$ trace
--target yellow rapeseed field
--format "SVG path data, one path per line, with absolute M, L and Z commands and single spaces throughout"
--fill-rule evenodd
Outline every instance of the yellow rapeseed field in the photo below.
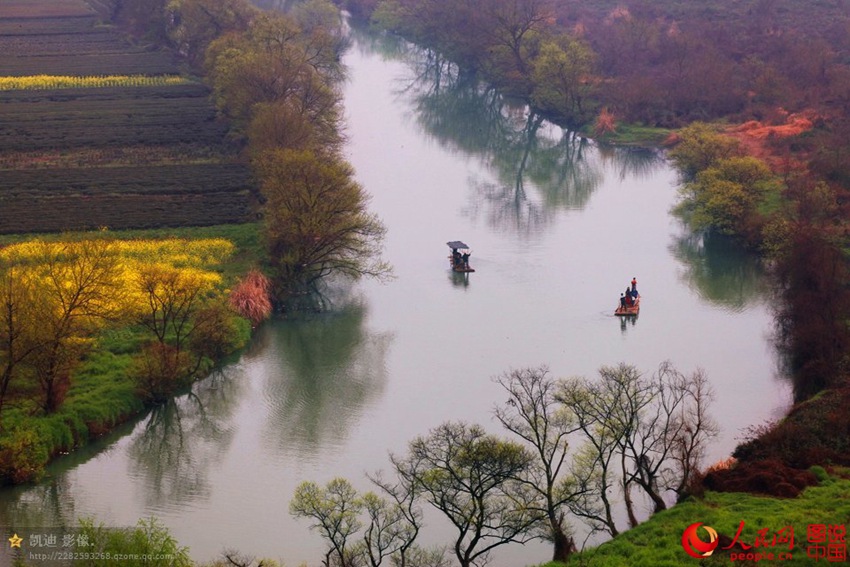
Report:
M 36 239 L 0 248 L 0 266 L 13 267 L 18 275 L 36 284 L 49 278 L 70 281 L 84 271 L 82 267 L 86 262 L 101 261 L 109 265 L 111 288 L 117 292 L 112 300 L 121 303 L 120 310 L 131 312 L 144 307 L 145 298 L 144 281 L 150 281 L 151 274 L 156 274 L 160 285 L 190 287 L 204 294 L 225 292 L 221 289 L 222 277 L 214 269 L 234 253 L 236 247 L 229 241 L 221 238 L 201 239 L 170 238 L 155 240 L 103 240 L 54 242 Z
M 87 76 L 34 75 L 17 77 L 11 76 L 0 76 L 0 91 L 15 90 L 33 90 L 79 88 L 116 87 L 143 87 L 187 84 L 192 81 L 179 75 L 121 75 Z

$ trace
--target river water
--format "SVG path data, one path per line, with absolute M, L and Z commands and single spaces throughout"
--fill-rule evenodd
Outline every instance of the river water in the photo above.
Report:
M 209 560 L 226 548 L 282 559 L 289 565 L 318 565 L 323 541 L 287 513 L 289 500 L 299 481 L 347 477 L 359 488 L 369 487 L 363 473 L 388 468 L 388 452 L 404 453 L 407 441 L 447 420 L 467 420 L 499 432 L 491 417 L 493 405 L 505 400 L 492 377 L 512 368 L 546 364 L 555 376 L 593 375 L 600 366 L 627 362 L 649 373 L 666 359 L 683 371 L 705 368 L 717 395 L 712 412 L 723 430 L 709 450 L 709 462 L 727 457 L 746 427 L 783 415 L 791 390 L 781 374 L 770 336 L 772 323 L 765 293 L 768 285 L 755 262 L 727 243 L 691 236 L 669 212 L 676 199 L 677 175 L 657 152 L 599 147 L 533 117 L 484 88 L 468 84 L 443 64 L 400 43 L 355 33 L 355 43 L 344 59 L 351 75 L 345 87 L 349 160 L 373 198 L 370 207 L 389 227 L 384 256 L 394 265 L 395 279 L 386 283 L 367 281 L 328 292 L 322 313 L 294 316 L 265 325 L 239 360 L 195 387 L 194 392 L 54 463 L 41 485 L 0 490 L 0 524 L 18 528 L 72 524 L 77 517 L 92 516 L 108 525 L 134 525 L 139 517 L 158 516 L 196 559 Z M 550 558 L 547 545 L 503 547 L 492 556 L 496 567 L 537 564 Z M 643 308 L 638 319 L 620 320 L 611 314 L 631 277 L 637 276 Z M 449 271 L 445 241 L 462 240 L 471 245 L 474 273 L 460 276 Z M 451 532 L 434 516 L 425 530 L 425 543 L 447 543 Z

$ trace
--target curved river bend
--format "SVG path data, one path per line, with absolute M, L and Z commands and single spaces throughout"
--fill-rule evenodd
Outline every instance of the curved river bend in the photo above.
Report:
M 364 282 L 328 298 L 326 313 L 267 324 L 241 359 L 201 384 L 190 394 L 54 464 L 42 485 L 0 490 L 0 526 L 70 525 L 79 516 L 93 516 L 108 525 L 130 525 L 151 514 L 161 518 L 195 559 L 212 560 L 224 547 L 282 559 L 289 565 L 320 563 L 322 540 L 288 515 L 288 501 L 298 482 L 344 476 L 366 489 L 363 472 L 388 468 L 387 451 L 403 452 L 409 440 L 446 420 L 477 421 L 498 432 L 491 418 L 492 407 L 504 399 L 490 378 L 512 368 L 547 363 L 555 376 L 593 375 L 600 365 L 627 362 L 649 373 L 667 358 L 683 371 L 705 368 L 717 394 L 712 411 L 723 431 L 710 450 L 710 461 L 727 456 L 746 427 L 781 415 L 791 396 L 770 341 L 771 317 L 763 295 L 765 283 L 754 262 L 727 245 L 690 236 L 669 213 L 676 196 L 676 173 L 656 153 L 596 147 L 509 105 L 491 91 L 464 83 L 437 60 L 400 44 L 358 35 L 346 59 L 350 77 L 345 89 L 350 159 L 373 199 L 370 207 L 389 226 L 385 255 L 395 268 L 396 279 L 388 283 Z M 492 558 L 497 567 L 539 563 L 549 559 L 550 549 L 542 545 L 499 549 Z M 620 294 L 634 275 L 638 278 L 643 310 L 636 321 L 619 320 L 612 315 Z M 478 271 L 465 277 L 448 271 L 446 240 L 463 240 L 473 247 L 471 263 Z M 435 520 L 425 531 L 427 543 L 446 542 L 450 534 Z

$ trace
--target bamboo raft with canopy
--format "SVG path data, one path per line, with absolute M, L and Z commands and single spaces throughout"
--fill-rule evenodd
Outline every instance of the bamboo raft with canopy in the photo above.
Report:
M 452 251 L 449 257 L 451 268 L 454 272 L 462 273 L 475 272 L 475 270 L 469 264 L 469 257 L 471 253 L 470 247 L 462 241 L 450 241 L 446 243 Z

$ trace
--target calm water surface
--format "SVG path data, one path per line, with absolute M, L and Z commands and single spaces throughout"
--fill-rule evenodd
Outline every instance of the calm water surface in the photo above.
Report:
M 496 430 L 490 410 L 504 399 L 491 377 L 513 368 L 547 363 L 556 376 L 593 375 L 600 365 L 627 362 L 649 373 L 667 358 L 683 371 L 705 368 L 717 393 L 713 411 L 723 431 L 710 450 L 710 461 L 726 457 L 746 427 L 780 415 L 791 397 L 770 341 L 771 321 L 763 280 L 755 263 L 729 245 L 690 236 L 668 212 L 675 201 L 677 177 L 663 157 L 651 152 L 598 148 L 511 106 L 488 90 L 466 84 L 438 61 L 399 45 L 361 36 L 345 58 L 351 74 L 345 90 L 349 141 L 347 154 L 372 197 L 371 207 L 389 227 L 385 255 L 394 265 L 396 279 L 388 283 L 366 282 L 328 294 L 326 312 L 265 325 L 241 359 L 196 387 L 194 392 L 55 464 L 42 485 L 0 490 L 0 526 L 71 525 L 78 516 L 93 516 L 109 525 L 131 525 L 150 514 L 161 518 L 196 559 L 210 560 L 226 547 L 285 560 L 287 565 L 318 564 L 323 541 L 288 515 L 289 498 L 298 482 L 344 476 L 366 489 L 363 472 L 388 468 L 387 452 L 404 452 L 407 441 L 446 420 L 469 420 Z M 542 563 L 550 555 L 546 545 L 504 548 L 494 554 L 494 566 Z M 631 277 L 638 277 L 643 309 L 638 319 L 625 322 L 611 314 Z M 445 241 L 458 239 L 472 245 L 475 273 L 463 276 L 449 272 Z M 426 531 L 426 543 L 446 542 L 450 533 L 435 517 Z

